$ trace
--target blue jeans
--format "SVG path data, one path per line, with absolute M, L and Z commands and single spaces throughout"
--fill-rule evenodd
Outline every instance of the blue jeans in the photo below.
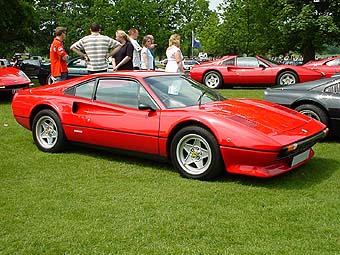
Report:
M 68 77 L 68 72 L 62 72 L 61 75 L 62 76 L 54 77 L 56 82 L 58 81 L 62 81 L 67 79 Z

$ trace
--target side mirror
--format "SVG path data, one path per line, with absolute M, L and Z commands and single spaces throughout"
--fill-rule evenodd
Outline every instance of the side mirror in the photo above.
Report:
M 259 67 L 263 69 L 262 70 L 266 69 L 266 66 L 262 64 L 260 64 Z
M 141 110 L 147 110 L 154 111 L 157 109 L 155 109 L 149 105 L 147 104 L 140 103 L 138 106 L 138 109 Z

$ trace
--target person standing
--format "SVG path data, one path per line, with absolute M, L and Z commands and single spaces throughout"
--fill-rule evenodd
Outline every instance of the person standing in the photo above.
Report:
M 71 50 L 80 56 L 86 59 L 87 63 L 87 68 L 90 74 L 91 73 L 107 72 L 108 66 L 107 60 L 106 60 L 109 55 L 111 56 L 117 53 L 121 47 L 121 44 L 117 41 L 109 37 L 100 34 L 101 28 L 97 23 L 92 23 L 90 27 L 90 35 L 84 37 L 75 43 L 70 46 Z M 109 49 L 113 50 L 109 53 Z
M 148 36 L 144 36 L 143 38 L 142 45 L 143 47 L 141 53 L 141 69 L 144 70 L 153 70 L 153 56 L 150 50 L 152 43 L 152 41 L 150 37 Z
M 178 34 L 174 34 L 170 36 L 169 41 L 169 46 L 166 51 L 167 58 L 167 62 L 165 70 L 167 72 L 171 72 L 184 74 L 185 73 L 183 65 L 183 57 L 182 53 L 180 49 L 180 37 Z
M 136 28 L 132 28 L 128 31 L 129 35 L 130 41 L 134 48 L 133 55 L 133 61 L 132 59 L 133 65 L 133 69 L 135 70 L 139 70 L 140 68 L 140 64 L 141 58 L 140 53 L 142 49 L 142 48 L 139 44 L 137 40 L 139 33 L 137 29 Z
M 118 30 L 116 33 L 116 39 L 122 46 L 118 52 L 114 55 L 112 59 L 113 71 L 120 70 L 133 70 L 133 63 L 132 61 L 134 48 L 130 41 L 130 40 L 126 33 L 122 30 Z
M 155 47 L 158 45 L 154 43 L 154 36 L 150 34 L 148 35 L 147 35 L 151 40 L 151 44 L 149 49 L 153 57 L 153 61 L 152 70 L 155 70 Z
M 59 81 L 66 80 L 68 76 L 68 71 L 67 62 L 69 58 L 69 56 L 65 50 L 63 43 L 63 41 L 66 37 L 67 29 L 64 27 L 57 27 L 55 30 L 55 37 L 53 41 L 50 46 L 50 52 L 51 74 L 53 82 L 53 83 Z

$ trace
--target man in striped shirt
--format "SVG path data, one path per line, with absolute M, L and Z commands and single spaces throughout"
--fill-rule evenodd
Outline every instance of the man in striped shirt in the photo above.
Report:
M 86 59 L 87 63 L 87 68 L 90 73 L 107 72 L 108 64 L 106 59 L 109 55 L 113 55 L 121 49 L 121 44 L 117 41 L 109 37 L 100 34 L 100 26 L 96 23 L 92 23 L 90 29 L 91 34 L 84 37 L 72 45 L 71 45 L 70 49 L 77 54 L 82 57 Z M 113 50 L 109 53 L 109 49 Z

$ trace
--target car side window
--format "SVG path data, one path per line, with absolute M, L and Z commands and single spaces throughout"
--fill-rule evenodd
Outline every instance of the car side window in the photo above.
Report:
M 340 93 L 340 82 L 335 84 L 334 84 L 325 88 L 324 92 L 336 94 Z
M 259 67 L 259 64 L 257 59 L 253 57 L 238 57 L 237 60 L 237 66 L 252 67 Z
M 70 88 L 65 91 L 65 94 L 76 96 L 84 98 L 92 99 L 93 92 L 95 87 L 96 80 L 91 80 L 89 81 L 81 84 Z
M 140 96 L 139 97 L 140 84 L 134 81 L 129 80 L 111 79 L 105 80 L 100 80 L 98 84 L 95 100 L 99 101 L 131 108 L 138 109 L 139 100 Z
M 222 65 L 226 65 L 233 66 L 235 65 L 235 58 L 231 58 L 233 59 L 228 59 L 223 61 L 222 64 Z

